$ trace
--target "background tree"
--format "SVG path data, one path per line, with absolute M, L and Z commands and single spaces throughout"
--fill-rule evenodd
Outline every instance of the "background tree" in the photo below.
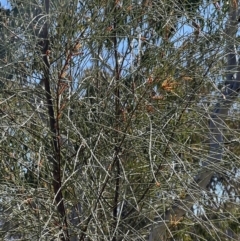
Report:
M 237 240 L 239 235 L 238 184 L 239 159 L 238 136 L 238 70 L 235 49 L 238 45 L 237 29 L 238 17 L 238 2 L 234 0 L 229 2 L 187 1 L 96 1 L 33 0 L 29 1 L 10 1 L 11 9 L 1 9 L 0 74 L 1 81 L 0 102 L 2 136 L 0 150 L 2 165 L 0 169 L 1 181 L 1 239 L 44 240 L 212 240 Z

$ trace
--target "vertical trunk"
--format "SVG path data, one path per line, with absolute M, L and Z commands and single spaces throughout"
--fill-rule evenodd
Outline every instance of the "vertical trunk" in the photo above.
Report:
M 54 113 L 54 109 L 50 85 L 50 65 L 48 60 L 47 51 L 49 51 L 48 28 L 48 21 L 46 20 L 42 31 L 41 36 L 43 40 L 42 44 L 42 49 L 43 61 L 45 65 L 44 68 L 44 80 L 46 95 L 50 125 L 52 136 L 52 141 L 55 155 L 53 156 L 56 158 L 48 157 L 52 164 L 53 176 L 53 187 L 55 195 L 55 200 L 57 207 L 58 213 L 60 214 L 61 218 L 59 226 L 60 229 L 63 234 L 61 237 L 61 240 L 68 241 L 69 239 L 66 216 L 61 187 L 61 169 L 60 148 L 58 135 L 57 124 Z M 45 0 L 44 2 L 46 14 L 49 15 L 49 0 Z
M 115 84 L 116 82 L 115 91 L 115 108 L 116 128 L 116 155 L 116 159 L 115 166 L 116 164 L 115 182 L 115 186 L 114 203 L 113 210 L 114 224 L 113 226 L 115 230 L 113 236 L 112 241 L 116 241 L 117 239 L 116 235 L 117 237 L 118 215 L 118 204 L 119 200 L 120 182 L 120 161 L 118 156 L 119 150 L 119 145 L 118 147 L 119 140 L 118 133 L 120 130 L 119 123 L 120 125 L 120 93 L 119 86 L 120 72 L 120 68 L 118 59 L 118 55 L 117 30 L 117 20 L 118 16 L 117 15 L 118 13 L 116 5 L 114 11 L 115 16 L 114 21 L 114 35 L 113 39 L 114 47 L 115 69 Z

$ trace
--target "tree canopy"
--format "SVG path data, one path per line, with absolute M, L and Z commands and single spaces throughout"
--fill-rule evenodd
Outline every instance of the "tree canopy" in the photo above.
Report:
M 0 12 L 0 129 L 1 133 L 0 148 L 1 163 L 0 172 L 0 236 L 2 240 L 24 240 L 99 241 L 146 240 L 150 241 L 239 240 L 239 234 L 239 103 L 238 93 L 240 89 L 239 49 L 238 45 L 239 1 L 167 0 L 89 0 L 85 1 L 45 0 L 11 0 L 9 9 L 1 5 Z

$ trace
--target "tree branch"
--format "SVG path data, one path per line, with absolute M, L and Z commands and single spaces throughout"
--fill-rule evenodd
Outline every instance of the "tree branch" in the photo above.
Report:
M 43 28 L 41 35 L 43 39 L 42 49 L 43 61 L 45 65 L 44 68 L 44 80 L 46 95 L 50 125 L 51 132 L 55 155 L 55 159 L 51 157 L 49 158 L 52 163 L 53 167 L 53 185 L 55 196 L 55 200 L 57 205 L 57 209 L 62 218 L 60 228 L 63 232 L 64 235 L 60 239 L 64 241 L 69 241 L 67 220 L 66 219 L 66 214 L 63 199 L 61 187 L 61 169 L 60 150 L 59 141 L 57 137 L 56 121 L 54 114 L 54 110 L 50 85 L 50 64 L 48 60 L 47 51 L 49 50 L 48 29 L 48 21 L 46 21 Z M 46 14 L 49 14 L 49 0 L 45 0 L 45 8 Z
M 234 40 L 236 36 L 238 20 L 237 22 L 238 10 L 237 1 L 232 0 L 229 12 L 229 18 L 227 23 L 225 32 L 226 34 L 226 46 L 225 50 L 227 57 L 226 78 L 225 87 L 220 98 L 215 106 L 214 112 L 211 116 L 209 127 L 210 133 L 209 158 L 204 162 L 202 171 L 195 179 L 196 183 L 195 184 L 199 191 L 198 193 L 200 196 L 201 190 L 206 190 L 215 171 L 211 167 L 211 165 L 221 162 L 223 150 L 223 138 L 222 133 L 224 130 L 224 122 L 223 118 L 227 115 L 229 109 L 235 101 L 240 89 L 240 68 L 239 63 L 237 66 L 237 61 Z M 169 224 L 172 216 L 174 216 L 177 221 L 193 206 L 195 197 L 193 195 L 189 195 L 183 200 L 177 200 L 168 211 L 163 214 L 152 227 L 149 238 L 149 241 L 159 241 L 163 239 L 167 229 L 169 228 Z

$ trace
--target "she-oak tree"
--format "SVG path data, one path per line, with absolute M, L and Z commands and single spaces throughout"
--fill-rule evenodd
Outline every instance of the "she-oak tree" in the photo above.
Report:
M 2 136 L 0 144 L 1 167 L 0 172 L 1 207 L 0 216 L 1 238 L 5 240 L 116 240 L 239 240 L 238 178 L 239 166 L 238 128 L 239 124 L 238 97 L 239 86 L 238 47 L 238 0 L 232 0 L 228 2 L 191 0 L 187 1 L 180 0 L 112 1 L 105 0 L 93 1 L 38 0 L 24 1 L 10 1 L 11 9 L 1 8 L 0 17 L 0 125 Z

